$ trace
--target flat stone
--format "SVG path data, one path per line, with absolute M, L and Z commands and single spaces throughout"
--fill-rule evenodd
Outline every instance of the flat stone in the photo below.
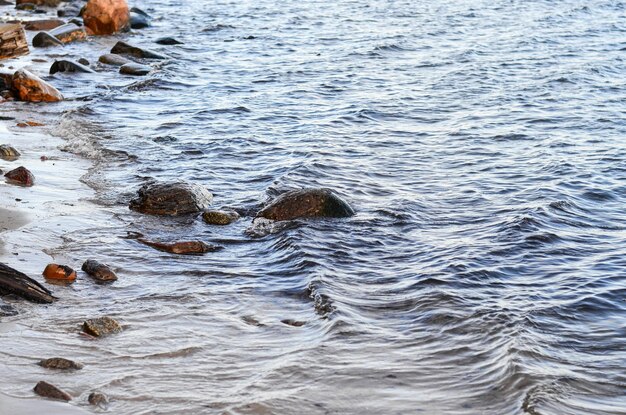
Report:
M 87 38 L 87 34 L 84 28 L 73 23 L 70 23 L 60 26 L 48 31 L 49 34 L 55 37 L 63 43 L 68 43 L 73 42 L 79 40 L 83 40 Z
M 38 365 L 48 369 L 65 370 L 79 370 L 85 367 L 81 364 L 68 359 L 62 358 L 52 358 L 41 360 Z
M 68 401 L 73 400 L 71 396 L 57 387 L 45 381 L 41 381 L 37 383 L 34 389 L 35 393 L 40 396 L 52 399 L 60 400 L 64 401 Z
M 137 63 L 126 63 L 120 67 L 120 73 L 128 75 L 141 76 L 147 75 L 152 69 L 150 66 Z
M 219 246 L 206 244 L 205 242 L 199 241 L 182 241 L 166 243 L 151 241 L 142 238 L 137 238 L 138 242 L 164 252 L 182 255 L 200 255 L 209 252 L 214 252 L 223 248 Z
M 132 61 L 120 55 L 114 54 L 106 54 L 99 57 L 99 62 L 103 63 L 104 64 L 115 66 L 121 66 L 128 63 L 131 63 Z
M 111 49 L 111 53 L 115 54 L 128 55 L 140 58 L 149 59 L 168 59 L 168 57 L 164 55 L 154 51 L 133 46 L 125 42 L 120 41 Z
M 95 337 L 103 337 L 120 332 L 122 328 L 118 322 L 110 317 L 107 316 L 88 320 L 83 323 L 83 331 L 86 333 Z
M 171 37 L 163 37 L 156 40 L 155 43 L 163 45 L 174 45 L 183 44 L 183 42 L 181 42 Z
M 64 21 L 60 19 L 56 19 L 44 19 L 28 21 L 23 23 L 24 29 L 30 31 L 45 31 L 53 29 L 64 24 Z
M 208 224 L 215 225 L 228 225 L 239 219 L 239 214 L 233 211 L 219 210 L 211 210 L 203 212 L 202 217 L 204 221 Z

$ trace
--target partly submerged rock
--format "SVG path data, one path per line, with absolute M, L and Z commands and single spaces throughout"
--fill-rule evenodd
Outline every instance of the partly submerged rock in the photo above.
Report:
M 140 29 L 145 28 L 150 26 L 150 19 L 146 15 L 138 13 L 131 11 L 130 16 L 130 27 L 133 29 Z
M 84 27 L 79 26 L 74 23 L 69 23 L 57 27 L 47 32 L 56 38 L 63 43 L 69 43 L 74 41 L 87 39 L 87 34 Z
M 50 359 L 45 359 L 38 362 L 38 365 L 48 369 L 65 370 L 79 370 L 85 367 L 81 364 L 68 359 L 62 358 L 48 358 Z
M 17 160 L 20 156 L 21 155 L 18 150 L 17 150 L 13 147 L 9 145 L 0 145 L 0 158 L 7 161 L 12 161 Z
M 42 48 L 40 47 L 61 46 L 65 44 L 54 36 L 46 32 L 40 32 L 34 36 L 32 42 L 33 47 Z
M 355 214 L 354 210 L 333 191 L 325 188 L 309 188 L 307 189 L 295 190 L 284 193 L 273 200 L 256 215 L 257 218 L 264 218 L 277 221 L 291 220 L 301 218 L 332 217 L 336 218 L 353 216 Z
M 130 202 L 130 209 L 143 213 L 158 215 L 178 215 L 183 214 L 196 213 L 208 208 L 212 201 L 213 196 L 205 187 L 200 185 L 182 182 L 175 182 L 171 183 L 155 183 L 142 186 L 138 191 L 137 197 Z
M 85 26 L 89 28 L 90 32 L 95 35 L 109 35 L 121 31 L 127 30 L 129 26 L 130 14 L 126 0 L 89 0 L 84 8 L 82 12 L 82 16 Z
M 125 64 L 121 66 L 119 72 L 122 74 L 138 76 L 143 76 L 148 74 L 152 69 L 150 66 L 132 62 Z
M 99 62 L 103 63 L 104 64 L 115 66 L 121 66 L 128 63 L 131 63 L 132 61 L 120 55 L 114 54 L 106 54 L 99 57 Z
M 51 303 L 56 299 L 51 292 L 36 281 L 21 272 L 14 269 L 4 264 L 0 263 L 0 295 L 12 294 L 33 302 L 42 303 Z
M 77 276 L 76 272 L 72 268 L 68 266 L 55 264 L 48 264 L 44 270 L 43 275 L 47 280 L 51 280 L 69 282 L 73 282 L 76 280 Z
M 154 51 L 133 46 L 123 41 L 118 41 L 111 50 L 111 53 L 115 54 L 128 55 L 133 56 L 138 58 L 153 59 L 167 59 L 168 57 L 164 55 Z
M 163 45 L 174 45 L 183 44 L 183 42 L 177 40 L 171 37 L 163 37 L 156 40 L 155 43 Z
M 99 282 L 112 282 L 117 280 L 116 274 L 106 265 L 94 260 L 86 260 L 82 266 L 82 270 L 93 278 Z
M 60 400 L 65 401 L 69 401 L 73 399 L 68 393 L 63 391 L 57 387 L 45 381 L 41 381 L 37 383 L 34 389 L 35 393 L 40 396 L 52 399 Z
M 239 219 L 239 215 L 236 211 L 222 210 L 211 210 L 203 212 L 202 217 L 205 223 L 213 225 L 227 225 L 232 223 Z
M 23 101 L 36 102 L 57 102 L 63 100 L 63 97 L 58 90 L 35 75 L 25 69 L 21 69 L 16 71 L 12 78 L 13 88 L 16 92 L 19 99 Z
M 103 408 L 104 408 L 108 405 L 109 401 L 108 396 L 100 392 L 93 392 L 88 396 L 88 400 L 89 404 Z
M 120 332 L 122 329 L 121 325 L 115 320 L 110 317 L 107 316 L 88 320 L 83 323 L 83 331 L 88 334 L 97 337 L 103 337 Z
M 67 60 L 56 60 L 51 66 L 50 70 L 50 74 L 54 74 L 58 72 L 69 72 L 74 73 L 72 72 L 89 73 L 96 73 L 92 69 L 80 63 Z
M 30 187 L 34 185 L 35 178 L 33 174 L 29 170 L 22 166 L 8 172 L 4 175 L 10 183 L 16 184 L 27 187 Z
M 182 241 L 166 243 L 151 241 L 142 238 L 138 238 L 137 241 L 143 244 L 164 252 L 183 255 L 200 255 L 209 252 L 213 252 L 222 249 L 220 246 L 206 244 L 205 242 L 199 241 Z

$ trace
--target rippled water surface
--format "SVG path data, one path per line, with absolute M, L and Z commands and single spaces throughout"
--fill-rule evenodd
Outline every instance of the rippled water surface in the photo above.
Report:
M 112 396 L 112 414 L 410 414 L 626 414 L 626 66 L 626 3 L 615 1 L 281 1 L 157 1 L 137 3 L 155 18 L 152 27 L 123 37 L 172 56 L 146 78 L 123 77 L 105 69 L 95 75 L 56 75 L 49 79 L 70 99 L 61 105 L 41 107 L 61 118 L 52 132 L 66 140 L 65 147 L 95 160 L 84 181 L 95 189 L 89 213 L 81 212 L 45 252 L 78 268 L 87 256 L 113 264 L 121 279 L 112 286 L 96 286 L 85 278 L 70 288 L 55 288 L 61 301 L 48 307 L 22 305 L 23 330 L 2 337 L 4 358 L 16 361 L 7 371 L 36 372 L 28 359 L 56 353 L 72 356 L 87 364 L 84 370 L 58 381 L 76 395 L 97 387 Z M 153 218 L 130 212 L 126 206 L 138 186 L 150 179 L 185 179 L 206 185 L 215 195 L 214 205 L 252 212 L 271 197 L 292 188 L 321 186 L 333 188 L 352 204 L 358 215 L 348 219 L 296 222 L 266 237 L 249 237 L 250 216 L 228 227 L 210 227 L 197 218 Z M 161 253 L 123 236 L 136 231 L 160 240 L 199 239 L 225 247 L 199 258 Z M 118 318 L 126 327 L 124 333 L 96 342 L 74 335 L 83 319 L 104 314 Z M 93 62 L 118 39 L 102 38 L 63 49 L 68 57 L 84 56 Z M 184 45 L 163 47 L 151 42 L 164 34 L 178 38 Z M 5 392 L 21 391 L 30 380 L 23 376 Z

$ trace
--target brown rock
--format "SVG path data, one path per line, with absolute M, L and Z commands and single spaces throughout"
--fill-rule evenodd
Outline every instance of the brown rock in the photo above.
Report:
M 110 317 L 106 316 L 102 317 L 88 320 L 83 323 L 83 331 L 88 334 L 97 337 L 103 337 L 120 332 L 122 328 L 118 322 Z
M 51 384 L 44 381 L 40 381 L 34 388 L 35 393 L 43 397 L 59 400 L 69 401 L 73 398 L 69 394 L 63 391 L 57 387 Z
M 64 24 L 64 21 L 60 19 L 42 19 L 38 20 L 34 20 L 23 23 L 25 30 L 34 31 L 47 31 L 55 28 Z
M 74 23 L 68 23 L 50 30 L 48 33 L 56 38 L 64 44 L 79 40 L 84 40 L 88 36 L 84 28 L 79 26 Z
M 117 277 L 115 273 L 106 265 L 98 262 L 94 260 L 87 260 L 82 266 L 82 270 L 95 279 L 100 282 L 109 282 L 116 281 Z
M 41 360 L 38 364 L 43 367 L 48 369 L 67 370 L 79 370 L 85 367 L 81 364 L 67 359 L 61 358 L 51 358 L 47 359 Z
M 23 186 L 30 187 L 34 185 L 35 178 L 33 174 L 29 170 L 22 166 L 8 172 L 4 175 L 10 183 L 17 184 Z
M 94 392 L 90 394 L 88 398 L 88 402 L 92 405 L 102 407 L 106 407 L 107 404 L 108 406 L 109 401 L 108 397 L 104 394 L 99 392 Z
M 155 183 L 142 186 L 138 191 L 138 196 L 130 202 L 130 209 L 143 213 L 158 215 L 176 215 L 200 212 L 208 207 L 212 201 L 213 196 L 206 188 L 200 185 L 181 182 L 175 182 L 173 183 Z
M 154 248 L 158 250 L 175 254 L 188 255 L 200 255 L 209 252 L 213 252 L 221 249 L 221 247 L 207 244 L 201 241 L 183 241 L 168 243 L 164 243 L 149 241 L 140 237 L 137 241 L 143 244 Z
M 212 210 L 203 212 L 202 217 L 204 221 L 208 224 L 215 225 L 227 225 L 239 219 L 239 214 L 233 211 L 219 210 Z
M 354 210 L 334 192 L 332 190 L 323 188 L 314 188 L 289 191 L 279 196 L 259 212 L 256 217 L 260 217 L 276 221 L 291 220 L 299 218 L 328 217 L 348 217 L 355 214 Z
M 18 159 L 21 154 L 13 147 L 9 145 L 0 145 L 0 158 L 4 160 L 11 161 Z
M 44 271 L 43 275 L 46 279 L 51 280 L 55 280 L 62 281 L 71 282 L 75 281 L 77 276 L 75 271 L 71 268 L 67 266 L 54 264 L 48 264 Z
M 13 23 L 11 24 L 0 24 L 0 59 L 14 58 L 15 57 L 28 54 L 29 50 L 25 33 L 21 25 Z
M 128 5 L 126 0 L 89 0 L 83 11 L 82 15 L 86 28 L 87 26 L 93 35 L 108 35 L 125 30 L 129 27 L 129 21 L 130 17 Z
M 59 91 L 49 84 L 30 72 L 24 69 L 19 69 L 13 76 L 12 81 L 13 87 L 16 92 L 19 99 L 23 101 L 34 102 L 57 102 L 63 100 L 63 97 Z

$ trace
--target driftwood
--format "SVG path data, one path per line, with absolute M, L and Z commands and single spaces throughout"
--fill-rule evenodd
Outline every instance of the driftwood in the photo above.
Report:
M 13 294 L 33 302 L 42 303 L 50 303 L 57 299 L 51 294 L 51 292 L 36 281 L 21 272 L 14 269 L 4 264 L 0 263 L 0 294 L 4 295 L 9 294 Z
M 29 53 L 29 49 L 24 30 L 20 24 L 0 24 L 0 59 L 5 59 L 25 55 Z

